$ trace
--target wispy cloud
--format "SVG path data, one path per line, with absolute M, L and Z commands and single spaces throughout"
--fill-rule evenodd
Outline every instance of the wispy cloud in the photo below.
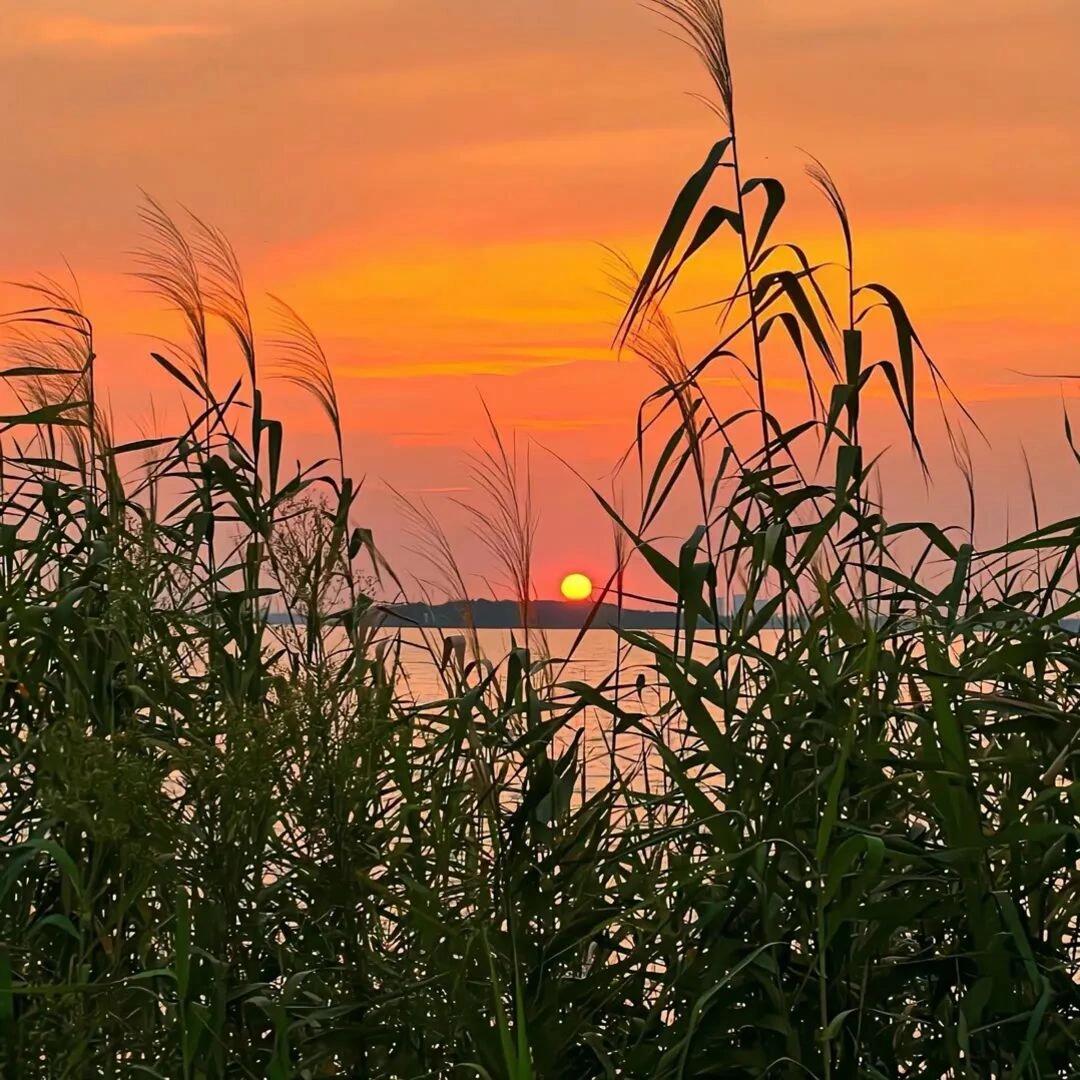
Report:
M 390 445 L 400 448 L 456 446 L 463 441 L 464 435 L 454 435 L 448 432 L 428 431 L 417 431 L 413 432 L 400 432 L 391 436 Z
M 568 431 L 578 431 L 591 428 L 612 426 L 618 423 L 618 419 L 611 417 L 576 418 L 572 417 L 563 418 L 551 417 L 537 417 L 531 418 L 511 419 L 505 422 L 504 427 L 525 431 L 549 432 Z
M 18 20 L 7 43 L 21 49 L 46 47 L 61 48 L 72 47 L 111 50 L 134 49 L 174 39 L 214 37 L 223 32 L 221 27 L 203 23 L 147 23 L 101 19 L 78 15 L 52 15 L 36 17 L 24 17 Z
M 568 365 L 584 359 L 610 359 L 610 352 L 606 350 L 571 349 L 555 346 L 548 348 L 496 349 L 486 350 L 480 345 L 456 355 L 446 352 L 434 359 L 415 359 L 403 356 L 390 360 L 377 360 L 333 365 L 336 377 L 350 379 L 420 379 L 441 376 L 455 377 L 508 376 L 524 371 Z

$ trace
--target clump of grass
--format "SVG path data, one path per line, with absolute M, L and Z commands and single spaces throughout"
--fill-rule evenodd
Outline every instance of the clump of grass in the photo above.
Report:
M 648 427 L 659 418 L 676 418 L 648 490 L 659 491 L 690 460 L 704 519 L 673 561 L 637 528 L 627 534 L 685 609 L 715 629 L 688 648 L 649 635 L 625 635 L 649 654 L 671 696 L 666 706 L 688 740 L 676 750 L 656 719 L 643 725 L 673 780 L 668 819 L 680 822 L 658 894 L 678 915 L 653 993 L 665 1010 L 650 1034 L 665 1046 L 650 1060 L 651 1075 L 1071 1075 L 1078 1015 L 1075 886 L 1078 818 L 1071 788 L 1077 715 L 1077 523 L 1071 518 L 980 553 L 971 530 L 890 522 L 874 491 L 859 420 L 866 385 L 884 378 L 909 433 L 915 460 L 926 469 L 915 409 L 920 376 L 946 397 L 947 389 L 896 292 L 855 277 L 853 229 L 839 187 L 818 161 L 809 172 L 836 212 L 846 251 L 845 327 L 838 329 L 821 270 L 797 248 L 773 239 L 785 198 L 778 180 L 758 180 L 768 202 L 756 227 L 747 216 L 748 183 L 729 208 L 712 207 L 693 222 L 717 163 L 735 152 L 731 86 L 720 80 L 722 114 L 732 138 L 683 189 L 630 304 L 622 334 L 629 340 L 655 322 L 651 313 L 704 244 L 719 242 L 718 222 L 729 223 L 746 258 L 744 279 L 719 302 L 726 313 L 741 299 L 747 312 L 683 378 L 661 369 L 660 407 L 650 424 L 639 425 L 639 459 Z M 828 403 L 824 414 L 785 428 L 766 412 L 762 349 L 771 329 L 779 329 L 810 379 L 809 349 L 815 349 L 834 383 L 813 395 Z M 747 456 L 732 452 L 733 415 L 702 436 L 700 378 L 711 366 L 749 354 L 764 426 L 760 445 Z M 718 8 L 688 0 L 662 5 L 687 31 L 715 74 L 725 28 Z M 712 582 L 725 565 L 745 594 L 729 617 L 718 604 Z M 965 413 L 956 406 L 954 444 L 963 463 Z M 702 449 L 719 441 L 706 473 Z M 888 338 L 871 333 L 882 312 Z
M 310 325 L 280 303 L 269 371 L 314 398 L 329 422 L 332 460 L 282 471 L 283 426 L 265 410 L 260 344 L 236 255 L 218 230 L 149 202 L 143 279 L 176 310 L 186 339 L 153 353 L 190 406 L 181 429 L 117 445 L 97 406 L 92 324 L 74 292 L 46 282 L 5 320 L 14 411 L 2 419 L 0 548 L 0 1059 L 10 1076 L 347 1077 L 1065 1076 L 1076 1073 L 1080 659 L 1075 630 L 1080 526 L 1072 516 L 979 551 L 970 525 L 890 522 L 861 424 L 866 386 L 882 382 L 910 435 L 913 468 L 925 465 L 915 401 L 926 380 L 964 423 L 896 292 L 856 275 L 854 227 L 837 184 L 819 162 L 810 173 L 836 212 L 847 258 L 839 297 L 826 267 L 778 236 L 785 197 L 780 180 L 738 173 L 733 84 L 721 7 L 713 0 L 658 3 L 701 53 L 718 90 L 722 139 L 682 192 L 640 277 L 618 268 L 629 297 L 620 339 L 658 375 L 627 456 L 642 472 L 640 507 L 597 491 L 616 532 L 613 584 L 620 602 L 628 560 L 644 560 L 681 619 L 675 635 L 622 631 L 613 674 L 596 685 L 562 681 L 565 664 L 525 645 L 501 661 L 459 659 L 436 702 L 398 695 L 400 644 L 380 628 L 368 573 L 391 573 L 357 516 L 332 366 Z M 494 448 L 477 458 L 475 523 L 528 614 L 536 511 L 520 454 L 492 429 Z M 664 306 L 703 247 L 728 240 L 741 256 L 740 280 L 717 285 L 718 341 L 698 360 L 687 356 Z M 766 366 L 784 355 L 806 374 L 810 415 L 786 425 L 769 409 Z M 411 518 L 439 578 L 467 599 L 465 581 L 438 513 L 420 504 Z M 733 363 L 753 381 L 753 407 L 725 416 L 707 394 L 706 374 Z M 674 491 L 693 488 L 702 519 L 677 549 L 654 534 Z M 581 718 L 608 728 L 605 767 L 587 777 Z M 214 326 L 240 351 L 241 380 L 222 392 Z M 737 176 L 724 204 L 701 211 L 709 185 Z M 629 649 L 646 658 L 650 679 L 630 678 Z

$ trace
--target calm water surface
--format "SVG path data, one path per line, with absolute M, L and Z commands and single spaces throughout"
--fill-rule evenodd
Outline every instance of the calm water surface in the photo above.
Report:
M 543 649 L 560 665 L 557 683 L 582 682 L 597 687 L 613 674 L 620 638 L 611 630 L 589 630 L 576 645 L 577 630 L 530 631 L 530 646 L 535 656 Z M 400 631 L 402 676 L 400 686 L 403 695 L 420 705 L 442 701 L 448 695 L 440 667 L 443 637 L 464 633 L 456 630 L 425 631 L 411 629 Z M 556 741 L 564 745 L 579 728 L 583 729 L 581 743 L 587 788 L 594 790 L 610 777 L 612 716 L 605 711 L 589 708 L 578 714 Z M 620 702 L 625 711 L 656 717 L 662 696 L 651 663 L 651 653 L 621 643 Z M 660 769 L 656 754 L 648 740 L 632 732 L 624 732 L 617 737 L 616 754 L 622 775 L 635 777 L 635 786 L 649 783 L 648 773 L 658 778 Z M 480 650 L 486 660 L 498 666 L 505 660 L 513 644 L 523 645 L 522 632 L 506 630 L 482 630 L 478 632 Z M 681 738 L 670 720 L 663 725 L 669 745 L 677 745 Z M 559 700 L 568 705 L 577 699 L 571 691 L 561 691 Z M 656 635 L 671 641 L 673 634 L 659 631 Z M 639 676 L 644 678 L 644 687 L 638 692 Z M 709 652 L 705 647 L 700 655 L 707 660 Z M 610 683 L 606 697 L 612 697 L 613 687 Z
M 595 686 L 614 670 L 618 637 L 610 630 L 588 630 L 577 647 L 573 648 L 578 632 L 573 630 L 530 631 L 530 648 L 538 659 L 544 643 L 552 659 L 566 662 L 559 681 L 585 681 Z M 417 630 L 401 630 L 403 642 L 401 653 L 405 686 L 412 699 L 418 702 L 439 700 L 445 694 L 438 663 L 441 646 L 440 633 L 447 635 L 464 635 L 464 630 L 429 631 L 425 634 Z M 498 630 L 479 630 L 478 635 L 480 649 L 485 659 L 497 664 L 505 660 L 513 644 L 524 645 L 522 631 Z M 627 655 L 627 647 L 623 643 L 623 670 L 631 670 L 629 681 L 648 666 L 649 655 L 639 650 L 633 650 Z

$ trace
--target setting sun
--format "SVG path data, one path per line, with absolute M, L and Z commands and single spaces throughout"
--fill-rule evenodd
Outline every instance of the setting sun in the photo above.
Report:
M 561 592 L 564 598 L 571 601 L 578 601 L 585 600 L 591 597 L 593 590 L 593 583 L 586 575 L 579 573 L 573 573 L 566 576 L 561 583 Z

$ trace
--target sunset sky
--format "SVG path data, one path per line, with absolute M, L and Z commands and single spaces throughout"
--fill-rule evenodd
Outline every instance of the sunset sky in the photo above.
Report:
M 141 333 L 172 333 L 173 323 L 130 279 L 141 189 L 194 210 L 226 231 L 242 257 L 252 295 L 275 291 L 297 307 L 324 337 L 345 407 L 350 467 L 368 478 L 358 515 L 406 572 L 418 565 L 402 548 L 402 523 L 384 482 L 439 505 L 469 486 L 467 452 L 483 424 L 482 394 L 503 427 L 530 445 L 542 518 L 535 588 L 552 597 L 565 570 L 602 574 L 610 562 L 611 532 L 580 482 L 549 449 L 600 485 L 632 437 L 636 404 L 654 383 L 635 361 L 617 361 L 609 346 L 619 308 L 606 294 L 604 244 L 643 260 L 674 195 L 717 135 L 717 120 L 685 92 L 710 89 L 691 54 L 634 0 L 223 0 L 24 1 L 0 12 L 0 92 L 6 108 L 0 155 L 0 278 L 17 279 L 72 263 L 98 327 L 104 377 L 119 425 L 148 426 L 156 381 Z M 987 522 L 1009 513 L 1024 522 L 1022 444 L 1048 506 L 1061 505 L 1077 479 L 1061 430 L 1062 393 L 1080 410 L 1069 384 L 1019 373 L 1080 373 L 1080 186 L 1080 7 L 1075 0 L 730 0 L 729 29 L 745 159 L 789 185 L 785 232 L 824 259 L 839 257 L 838 236 L 823 202 L 802 177 L 803 147 L 828 162 L 855 218 L 861 273 L 901 292 L 935 357 L 984 428 L 993 448 L 973 445 Z M 928 498 L 902 449 L 886 461 L 886 500 L 899 511 L 951 514 L 961 486 L 948 457 L 936 453 L 936 493 Z M 272 405 L 289 423 L 296 455 L 328 448 L 317 412 L 281 387 Z M 459 515 L 446 511 L 466 567 L 480 574 L 491 570 Z M 714 393 L 734 408 L 743 391 L 718 377 Z

